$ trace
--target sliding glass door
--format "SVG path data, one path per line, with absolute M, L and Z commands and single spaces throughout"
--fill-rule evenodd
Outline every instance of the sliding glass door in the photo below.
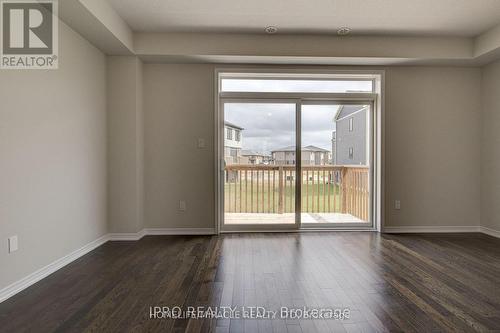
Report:
M 371 226 L 372 195 L 373 114 L 371 101 L 342 102 L 307 99 L 232 99 L 222 101 L 221 150 L 223 154 L 222 178 L 223 182 L 223 230 L 273 230 L 306 228 L 359 228 Z
M 375 229 L 381 219 L 381 137 L 382 107 L 381 91 L 383 75 L 379 73 L 310 73 L 298 71 L 294 73 L 280 72 L 258 72 L 225 70 L 218 72 L 217 155 L 218 225 L 222 231 L 249 231 L 315 229 Z
M 305 228 L 344 227 L 359 227 L 371 225 L 371 183 L 372 109 L 371 102 L 344 102 L 304 101 L 301 106 L 301 136 L 302 140 L 301 161 L 301 212 L 300 216 L 301 226 Z
M 264 229 L 294 229 L 298 227 L 296 185 L 296 174 L 297 110 L 298 104 L 294 101 L 260 100 L 235 100 L 223 102 L 223 128 L 222 150 L 224 154 L 223 159 L 223 213 L 224 227 L 231 230 Z

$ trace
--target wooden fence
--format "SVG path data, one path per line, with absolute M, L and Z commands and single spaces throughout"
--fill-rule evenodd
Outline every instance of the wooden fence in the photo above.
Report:
M 234 164 L 225 166 L 225 212 L 240 213 L 295 213 L 295 181 L 296 173 L 295 166 L 258 165 Z M 367 221 L 369 217 L 369 167 L 359 166 L 303 166 L 301 173 L 302 192 L 301 198 L 302 212 L 315 213 L 341 213 L 350 214 L 363 220 Z

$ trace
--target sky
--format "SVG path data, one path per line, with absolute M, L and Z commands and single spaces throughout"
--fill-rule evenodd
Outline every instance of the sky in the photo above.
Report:
M 224 109 L 225 120 L 244 128 L 242 132 L 242 149 L 268 154 L 275 149 L 295 145 L 295 104 L 277 103 L 226 103 Z M 371 81 L 336 81 L 314 80 L 228 79 L 222 79 L 222 91 L 269 92 L 335 92 L 358 91 L 371 91 Z M 331 151 L 332 132 L 336 130 L 334 119 L 340 105 L 302 105 L 302 146 L 313 145 Z
M 295 121 L 295 104 L 258 103 L 225 103 L 225 120 L 244 128 L 242 132 L 242 149 L 254 151 L 269 154 L 272 150 L 288 146 L 295 145 L 296 126 Z M 334 118 L 339 106 L 337 105 L 304 105 L 302 111 L 302 146 L 312 145 L 329 150 L 331 150 L 331 145 L 332 133 L 335 129 L 335 125 Z
M 223 79 L 221 89 L 222 91 L 241 92 L 243 91 L 248 92 L 314 92 L 318 93 L 322 92 L 335 93 L 353 91 L 357 91 L 372 92 L 372 81 L 344 81 L 310 80 L 301 80 L 291 79 L 287 80 L 269 79 Z

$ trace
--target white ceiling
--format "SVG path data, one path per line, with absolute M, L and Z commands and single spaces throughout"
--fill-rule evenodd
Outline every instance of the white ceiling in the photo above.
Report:
M 130 26 L 134 31 L 147 32 L 187 31 L 192 32 L 240 32 L 263 33 L 264 27 L 272 25 L 279 27 L 279 33 L 335 33 L 338 28 L 345 26 L 350 27 L 355 35 L 406 35 L 439 36 L 462 36 L 471 37 L 479 35 L 500 23 L 500 0 L 140 0 L 108 0 L 118 13 Z

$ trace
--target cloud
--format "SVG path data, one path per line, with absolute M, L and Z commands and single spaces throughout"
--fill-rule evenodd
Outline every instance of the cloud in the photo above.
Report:
M 226 103 L 224 108 L 225 120 L 244 128 L 242 132 L 242 144 L 244 149 L 267 153 L 276 148 L 295 144 L 295 104 L 286 103 Z
M 275 149 L 295 144 L 296 131 L 295 116 L 295 103 L 226 103 L 224 107 L 225 120 L 245 128 L 242 132 L 242 141 L 243 149 L 267 153 Z M 222 91 L 259 92 L 331 92 L 364 91 L 372 91 L 372 81 L 301 80 L 271 79 L 222 79 Z M 332 133 L 335 129 L 334 118 L 340 105 L 311 105 L 303 104 L 302 109 L 302 146 L 313 145 L 326 149 L 331 150 Z
M 295 116 L 296 108 L 294 103 L 226 103 L 224 107 L 224 112 L 225 120 L 244 128 L 242 132 L 242 143 L 243 149 L 255 151 L 269 154 L 273 150 L 283 147 L 295 145 L 296 131 Z M 332 133 L 336 128 L 334 119 L 340 105 L 322 105 L 304 104 L 302 107 L 302 117 L 301 121 L 302 129 L 302 146 L 313 145 L 324 149 L 331 150 Z
M 222 80 L 222 91 L 243 92 L 314 92 L 318 93 L 323 92 L 333 93 L 353 91 L 357 91 L 372 92 L 372 81 L 354 81 L 322 80 L 308 80 L 264 79 L 226 79 L 228 78 Z

